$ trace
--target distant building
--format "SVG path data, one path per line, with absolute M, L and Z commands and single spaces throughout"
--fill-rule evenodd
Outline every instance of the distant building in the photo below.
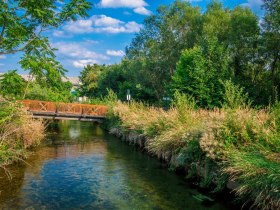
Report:
M 67 82 L 67 81 L 71 82 L 72 85 L 77 88 L 77 86 L 78 88 L 80 84 L 79 77 L 68 77 L 64 78 L 63 76 L 62 80 L 63 82 Z M 29 75 L 25 74 L 18 74 L 26 81 L 30 80 L 29 79 Z M 5 73 L 0 73 L 0 76 L 4 74 Z

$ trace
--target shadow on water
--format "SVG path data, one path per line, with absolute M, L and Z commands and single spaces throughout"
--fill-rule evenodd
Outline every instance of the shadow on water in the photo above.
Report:
M 207 209 L 211 210 L 234 209 L 234 207 L 228 204 L 217 202 L 205 205 L 192 197 L 199 192 L 194 189 L 190 188 L 183 178 L 174 174 L 163 167 L 159 161 L 111 136 L 105 132 L 97 125 L 90 123 L 84 123 L 72 121 L 62 121 L 49 126 L 49 135 L 44 145 L 34 151 L 27 160 L 27 164 L 17 164 L 10 167 L 13 177 L 11 182 L 3 172 L 0 173 L 0 209 L 24 209 L 28 208 L 33 209 L 191 209 L 201 210 Z

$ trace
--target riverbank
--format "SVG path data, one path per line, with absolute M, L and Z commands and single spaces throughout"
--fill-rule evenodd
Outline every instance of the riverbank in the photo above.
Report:
M 5 166 L 14 162 L 25 159 L 28 153 L 28 149 L 39 144 L 45 135 L 45 126 L 43 122 L 39 120 L 34 120 L 28 112 L 19 104 L 15 102 L 11 102 L 3 100 L 0 103 L 0 168 L 3 168 L 5 171 Z
M 113 106 L 112 110 L 108 115 L 107 125 L 111 132 L 132 144 L 136 144 L 142 147 L 151 154 L 166 161 L 173 170 L 180 169 L 184 169 L 187 173 L 188 178 L 200 177 L 200 187 L 210 187 L 214 192 L 221 191 L 232 183 L 239 183 L 233 187 L 236 195 L 244 203 L 252 202 L 252 205 L 261 209 L 280 209 L 280 158 L 279 154 L 280 150 L 279 131 L 279 106 L 268 110 L 255 110 L 247 107 L 231 109 L 217 109 L 212 111 L 200 110 L 196 110 L 191 104 L 183 103 L 167 111 L 158 108 L 148 107 L 140 103 L 132 103 L 128 105 L 123 103 L 118 102 Z

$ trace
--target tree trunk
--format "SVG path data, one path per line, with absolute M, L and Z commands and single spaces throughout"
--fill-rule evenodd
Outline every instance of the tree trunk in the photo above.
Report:
M 25 89 L 24 94 L 22 98 L 23 99 L 25 99 L 27 92 L 27 90 L 29 86 L 31 81 L 32 81 L 33 77 L 32 75 L 28 74 L 28 79 L 27 84 Z
M 277 54 L 274 58 L 274 59 L 271 65 L 271 72 L 272 88 L 272 102 L 274 103 L 276 101 L 277 97 L 278 86 L 276 84 L 276 64 L 278 60 L 278 56 Z

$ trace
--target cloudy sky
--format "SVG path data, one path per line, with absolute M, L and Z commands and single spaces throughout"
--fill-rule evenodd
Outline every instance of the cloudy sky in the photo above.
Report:
M 130 43 L 132 39 L 142 26 L 143 20 L 148 16 L 156 12 L 156 8 L 160 5 L 165 5 L 174 2 L 171 0 L 91 0 L 93 7 L 89 12 L 90 16 L 88 18 L 79 20 L 76 22 L 71 22 L 67 23 L 60 28 L 46 33 L 53 46 L 58 49 L 56 52 L 57 58 L 68 71 L 67 75 L 76 77 L 85 65 L 94 63 L 103 64 L 111 64 L 119 62 L 124 54 L 125 47 Z M 13 55 L 0 56 L 0 72 L 6 72 L 12 69 L 18 69 L 20 73 L 24 73 L 17 64 L 21 55 L 22 54 L 18 53 Z M 258 16 L 262 13 L 260 9 L 262 0 L 222 0 L 224 6 L 232 8 L 238 5 L 250 7 Z M 204 11 L 206 6 L 211 0 L 189 0 L 193 6 L 200 6 Z

